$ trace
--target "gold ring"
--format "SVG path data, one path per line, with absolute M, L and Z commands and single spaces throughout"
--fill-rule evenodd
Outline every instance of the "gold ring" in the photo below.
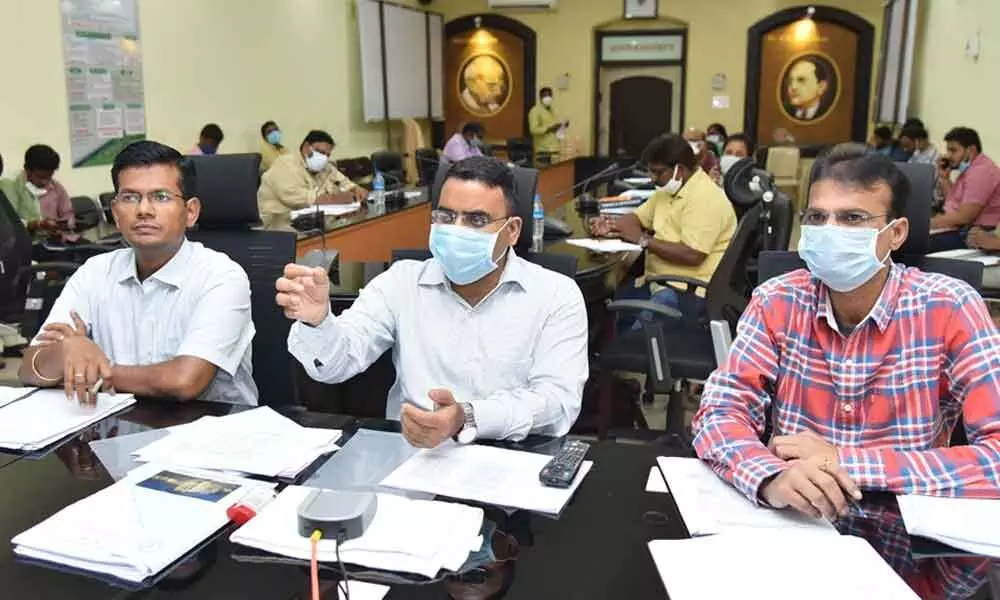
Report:
M 83 380 L 84 378 L 84 374 L 82 373 L 75 373 L 74 376 L 74 380 Z

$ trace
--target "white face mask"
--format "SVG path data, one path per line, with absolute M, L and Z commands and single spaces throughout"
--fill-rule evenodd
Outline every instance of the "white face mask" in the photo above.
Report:
M 688 143 L 695 155 L 699 155 L 702 151 L 702 142 L 695 142 L 693 141 Z
M 707 136 L 707 141 L 712 144 L 718 146 L 722 144 L 724 140 L 721 135 L 716 134 L 712 134 Z
M 329 157 L 317 151 L 313 150 L 312 152 L 306 160 L 307 169 L 314 173 L 317 173 L 323 170 L 328 163 Z
M 43 188 L 39 188 L 29 181 L 25 181 L 25 185 L 29 192 L 36 197 L 40 197 L 40 196 L 45 194 L 46 190 Z
M 738 162 L 743 158 L 732 155 L 723 155 L 720 159 L 720 172 L 724 177 L 730 169 Z
M 551 96 L 545 96 L 541 98 L 541 102 L 545 107 L 551 106 L 553 100 Z
M 677 179 L 678 171 L 678 166 L 675 165 L 671 178 L 664 186 L 657 186 L 657 191 L 664 191 L 672 196 L 676 195 L 682 187 L 683 183 L 680 179 Z

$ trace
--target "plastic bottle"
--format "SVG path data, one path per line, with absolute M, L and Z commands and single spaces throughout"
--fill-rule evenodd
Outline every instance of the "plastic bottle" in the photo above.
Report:
M 385 207 L 385 181 L 384 177 L 380 171 L 376 171 L 373 182 L 373 195 L 375 206 L 376 208 L 381 209 Z
M 533 223 L 531 253 L 541 253 L 544 248 L 544 208 L 541 200 L 540 195 L 536 194 L 534 198 L 533 213 Z

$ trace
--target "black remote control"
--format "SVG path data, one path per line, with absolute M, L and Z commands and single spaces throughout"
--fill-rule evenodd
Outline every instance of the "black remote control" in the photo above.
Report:
M 566 488 L 571 485 L 591 444 L 575 440 L 569 440 L 563 444 L 561 450 L 540 470 L 539 479 L 543 485 L 551 487 Z

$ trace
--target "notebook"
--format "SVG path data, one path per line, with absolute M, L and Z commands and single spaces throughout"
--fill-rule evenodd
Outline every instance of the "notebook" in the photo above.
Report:
M 1000 558 L 1000 499 L 984 499 L 903 495 L 896 498 L 908 533 L 932 539 L 962 550 L 980 555 Z

